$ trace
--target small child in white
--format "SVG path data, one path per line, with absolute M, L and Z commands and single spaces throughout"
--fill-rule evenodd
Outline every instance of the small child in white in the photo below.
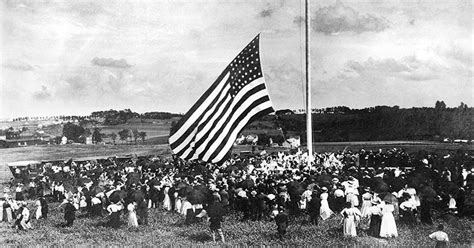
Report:
M 438 231 L 435 232 L 429 235 L 429 238 L 435 240 L 436 240 L 436 246 L 434 247 L 438 248 L 447 247 L 447 242 L 449 242 L 448 234 L 443 231 L 444 227 L 441 223 L 439 226 L 438 224 Z

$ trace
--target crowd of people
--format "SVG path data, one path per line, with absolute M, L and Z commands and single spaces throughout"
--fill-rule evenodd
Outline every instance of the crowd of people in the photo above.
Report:
M 348 150 L 332 153 L 315 153 L 312 157 L 300 150 L 282 151 L 269 154 L 263 153 L 243 156 L 235 155 L 220 164 L 214 164 L 196 161 L 186 162 L 175 157 L 168 158 L 156 156 L 117 158 L 83 161 L 69 161 L 43 164 L 40 174 L 34 178 L 25 177 L 13 179 L 0 200 L 0 221 L 12 222 L 14 227 L 23 230 L 32 228 L 31 219 L 48 218 L 48 203 L 59 202 L 64 211 L 65 226 L 72 226 L 78 211 L 92 218 L 106 214 L 110 215 L 107 225 L 117 229 L 124 223 L 120 218 L 125 216 L 127 225 L 133 227 L 148 224 L 149 208 L 159 208 L 182 215 L 185 225 L 209 219 L 213 241 L 218 237 L 225 241 L 222 225 L 224 215 L 230 211 L 238 212 L 241 221 L 275 221 L 279 237 L 284 240 L 289 224 L 290 217 L 308 215 L 308 223 L 315 225 L 334 216 L 341 216 L 342 235 L 356 237 L 361 230 L 374 237 L 391 238 L 398 236 L 397 225 L 412 226 L 422 224 L 433 225 L 433 210 L 442 218 L 455 219 L 470 216 L 474 213 L 474 198 L 472 189 L 474 182 L 474 156 L 460 151 L 444 154 L 423 152 L 411 153 L 396 148 L 388 150 L 352 152 Z M 28 208 L 27 200 L 36 200 L 36 212 L 32 217 Z

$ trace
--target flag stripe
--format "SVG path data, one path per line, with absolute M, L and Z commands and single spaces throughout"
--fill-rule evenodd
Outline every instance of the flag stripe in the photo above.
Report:
M 184 123 L 178 123 L 178 125 L 181 125 L 174 134 L 170 136 L 169 140 L 171 148 L 174 149 L 178 146 L 177 145 L 182 143 L 185 138 L 192 137 L 190 134 L 196 127 L 202 119 L 204 115 L 208 112 L 210 108 L 216 104 L 222 93 L 226 92 L 226 84 L 220 84 L 216 86 L 212 85 L 211 89 L 214 91 L 209 92 L 209 90 L 205 93 L 205 96 L 208 92 L 209 94 L 208 98 L 204 100 L 200 106 L 194 105 L 198 112 L 193 113 L 187 121 L 183 121 L 185 117 L 184 117 L 179 121 Z M 229 77 L 228 72 L 223 77 L 224 80 Z
M 220 147 L 218 147 L 216 151 L 210 156 L 212 162 L 218 162 L 222 160 L 227 153 L 222 151 L 228 151 L 232 146 L 237 136 L 246 125 L 251 122 L 255 119 L 273 112 L 272 104 L 268 100 L 259 105 L 259 108 L 254 109 L 247 114 L 238 124 L 234 129 L 232 133 L 228 138 L 227 143 L 222 143 Z
M 208 160 L 212 159 L 220 153 L 225 146 L 230 146 L 234 143 L 236 136 L 245 126 L 252 115 L 254 115 L 262 111 L 271 106 L 268 96 L 263 96 L 263 97 L 254 102 L 247 108 L 242 110 L 235 122 L 231 122 L 231 125 L 226 126 L 222 133 L 227 135 L 220 135 L 215 137 L 208 145 L 210 145 L 202 157 L 203 160 Z M 232 141 L 230 138 L 234 132 L 238 132 L 237 133 Z M 240 129 L 236 128 L 240 126 Z
M 216 118 L 214 122 L 209 122 L 210 126 L 207 132 L 198 133 L 199 136 L 205 138 L 197 139 L 195 145 L 197 148 L 194 153 L 190 156 L 182 156 L 189 160 L 195 153 L 200 153 L 206 147 L 208 142 L 215 136 L 221 134 L 222 128 L 224 126 L 230 121 L 232 116 L 234 116 L 235 109 L 239 107 L 239 106 L 244 107 L 250 104 L 245 102 L 248 97 L 250 97 L 253 92 L 264 89 L 264 84 L 262 84 L 260 80 L 257 80 L 251 84 L 253 85 L 248 85 L 250 90 L 242 90 L 236 97 L 233 102 L 224 107 L 224 111 Z M 251 87 L 255 87 L 252 90 Z M 189 150 L 192 147 L 188 147 Z M 256 96 L 252 98 L 255 99 Z M 252 84 L 256 84 L 255 86 Z
M 249 105 L 252 100 L 264 95 L 265 95 L 263 91 L 265 89 L 265 85 L 261 82 L 264 80 L 257 80 L 246 86 L 249 90 L 245 89 L 245 88 L 240 91 L 239 94 L 244 94 L 241 96 L 237 96 L 232 103 L 225 107 L 225 109 L 212 125 L 209 129 L 209 131 L 200 136 L 207 137 L 204 139 L 197 140 L 196 145 L 197 149 L 196 152 L 202 151 L 207 145 L 203 143 L 207 140 L 209 143 L 209 139 L 217 135 L 220 135 L 223 127 L 227 125 L 228 122 L 235 121 L 235 113 L 236 109 L 240 108 L 244 108 Z M 257 84 L 254 86 L 253 84 Z M 263 93 L 259 92 L 262 91 Z
M 210 105 L 208 109 L 210 109 L 210 110 L 206 112 L 200 120 L 199 122 L 195 122 L 185 133 L 184 136 L 180 137 L 175 143 L 175 145 L 174 149 L 177 155 L 182 155 L 183 149 L 186 149 L 190 143 L 194 140 L 200 128 L 198 127 L 203 124 L 201 123 L 206 123 L 208 120 L 209 116 L 212 116 L 216 111 L 217 110 L 212 110 L 221 105 L 225 104 L 225 102 L 230 100 L 226 97 L 227 95 L 227 91 L 229 90 L 230 86 L 231 85 L 227 85 L 219 94 L 219 100 L 212 105 Z
M 196 125 L 196 121 L 199 121 L 201 117 L 205 114 L 205 110 L 214 102 L 216 101 L 216 95 L 222 92 L 225 85 L 220 82 L 229 77 L 228 68 L 224 71 L 205 93 L 200 98 L 185 115 L 180 120 L 177 124 L 175 129 L 175 133 L 171 135 L 169 139 L 170 145 L 172 145 L 181 137 L 186 136 L 185 132 L 190 130 L 192 125 Z

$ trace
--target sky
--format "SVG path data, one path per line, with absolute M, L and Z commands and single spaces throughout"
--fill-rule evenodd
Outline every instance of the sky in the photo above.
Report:
M 161 0 L 95 0 L 91 1 L 1 0 L 0 11 L 1 26 L 0 35 L 0 119 L 24 116 L 87 115 L 94 111 L 129 108 L 138 113 L 157 111 L 184 113 L 192 106 L 247 43 L 260 33 L 260 53 L 263 73 L 275 109 L 304 109 L 304 1 L 294 0 L 207 0 L 203 1 Z M 471 0 L 404 0 L 324 1 L 311 1 L 311 50 L 312 108 L 339 106 L 359 108 L 381 105 L 411 107 L 434 107 L 436 100 L 443 100 L 449 108 L 464 102 L 470 106 L 474 105 L 473 62 L 473 8 Z

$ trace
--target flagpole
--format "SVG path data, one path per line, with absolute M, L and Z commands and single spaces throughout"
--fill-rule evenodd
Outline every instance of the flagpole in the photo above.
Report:
M 306 47 L 305 54 L 306 58 L 305 62 L 306 80 L 306 111 L 307 119 L 306 117 L 307 137 L 307 143 L 308 155 L 309 157 L 307 163 L 308 166 L 311 166 L 311 162 L 310 158 L 312 157 L 312 122 L 311 99 L 311 82 L 310 49 L 310 5 L 309 0 L 305 0 L 305 49 Z

